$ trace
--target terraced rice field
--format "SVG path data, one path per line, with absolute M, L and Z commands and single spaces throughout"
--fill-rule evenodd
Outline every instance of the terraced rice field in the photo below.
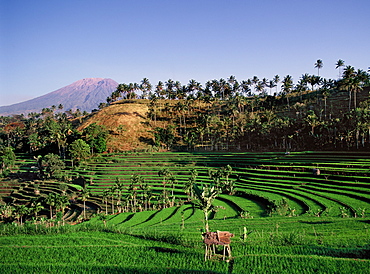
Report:
M 93 182 L 87 187 L 94 195 L 89 198 L 90 208 L 99 208 L 104 212 L 112 213 L 112 203 L 110 199 L 103 202 L 101 194 L 116 184 L 117 176 L 124 185 L 122 193 L 127 195 L 132 175 L 142 176 L 155 193 L 159 195 L 164 187 L 176 197 L 175 206 L 154 210 L 117 213 L 108 215 L 105 225 L 99 216 L 73 227 L 75 231 L 46 238 L 39 236 L 23 236 L 0 238 L 3 255 L 1 263 L 7 273 L 19 273 L 23 271 L 45 273 L 60 271 L 60 273 L 106 273 L 222 273 L 370 273 L 370 225 L 370 153 L 358 152 L 300 152 L 288 154 L 279 153 L 150 153 L 102 154 L 98 161 L 89 163 L 69 172 L 84 176 L 87 182 Z M 204 250 L 200 234 L 204 228 L 203 213 L 188 203 L 184 188 L 194 168 L 198 171 L 197 184 L 207 185 L 212 183 L 207 170 L 220 168 L 230 164 L 233 170 L 230 178 L 235 184 L 235 195 L 221 194 L 213 204 L 221 208 L 210 215 L 210 230 L 226 230 L 235 234 L 232 243 L 232 259 L 228 263 L 216 257 L 204 263 Z M 175 179 L 173 185 L 163 185 L 163 178 L 157 173 L 168 167 Z M 21 200 L 33 195 L 32 186 L 23 186 L 17 197 Z M 44 191 L 61 192 L 51 181 L 41 187 Z M 66 220 L 75 219 L 81 212 L 76 209 L 65 214 Z M 312 175 L 313 168 L 320 169 L 320 175 Z M 14 254 L 23 260 L 17 262 L 13 260 Z M 113 206 L 116 206 L 117 198 L 113 198 Z M 283 203 L 284 207 L 271 209 Z M 6 235 L 6 230 L 0 230 L 1 234 Z M 66 258 L 58 261 L 54 258 Z
M 209 152 L 193 153 L 170 152 L 166 153 L 137 153 L 103 154 L 94 161 L 70 171 L 72 175 L 83 176 L 89 184 L 88 188 L 92 194 L 88 201 L 101 210 L 106 210 L 111 213 L 118 198 L 108 199 L 103 203 L 102 195 L 104 190 L 111 189 L 116 184 L 117 180 L 123 184 L 122 195 L 127 195 L 129 191 L 129 186 L 134 175 L 140 176 L 156 195 L 161 195 L 164 187 L 175 197 L 174 204 L 180 205 L 188 199 L 183 189 L 191 176 L 191 171 L 195 169 L 198 173 L 197 184 L 202 185 L 209 185 L 212 181 L 207 173 L 211 169 L 217 169 L 230 164 L 233 170 L 229 180 L 234 182 L 236 194 L 232 196 L 224 195 L 216 201 L 217 205 L 226 208 L 211 217 L 218 218 L 232 218 L 237 216 L 243 211 L 248 212 L 248 217 L 261 217 L 271 214 L 267 208 L 273 204 L 278 204 L 284 199 L 291 215 L 338 216 L 347 214 L 351 216 L 359 216 L 369 214 L 370 208 L 370 153 L 360 152 L 295 152 L 288 154 L 280 153 L 221 153 Z M 32 185 L 26 185 L 12 196 L 20 202 L 28 200 L 35 196 L 32 189 Z M 171 184 L 163 184 L 163 177 L 158 175 L 165 167 L 173 174 L 174 180 Z M 50 192 L 60 192 L 57 187 L 51 184 L 41 185 L 46 195 Z M 312 169 L 320 169 L 320 175 L 313 175 Z M 138 189 L 138 196 L 142 195 Z
M 162 178 L 157 174 L 162 168 L 169 168 L 177 182 L 172 186 L 172 190 L 178 199 L 185 199 L 183 188 L 185 184 L 189 179 L 191 170 L 195 168 L 198 172 L 197 184 L 210 184 L 211 180 L 208 175 L 208 170 L 220 168 L 229 164 L 234 169 L 230 179 L 235 182 L 236 191 L 262 197 L 272 201 L 278 201 L 284 198 L 297 215 L 308 214 L 324 214 L 332 216 L 338 216 L 343 208 L 349 211 L 350 216 L 361 215 L 364 209 L 369 208 L 370 198 L 369 182 L 370 176 L 370 153 L 342 152 L 305 152 L 286 154 L 280 153 L 171 153 L 154 153 L 150 154 L 132 153 L 109 155 L 103 155 L 100 162 L 90 163 L 76 171 L 90 179 L 94 183 L 88 187 L 97 196 L 101 195 L 104 190 L 113 186 L 117 178 L 123 183 L 128 186 L 133 175 L 140 175 L 158 194 L 163 190 Z M 239 195 L 237 204 L 241 210 L 245 205 L 252 202 L 255 206 L 249 206 L 248 210 L 255 211 L 255 217 L 262 216 L 261 207 L 261 200 L 252 200 Z M 315 168 L 320 169 L 320 175 L 314 176 L 311 171 Z M 232 201 L 222 201 L 228 205 L 233 205 Z

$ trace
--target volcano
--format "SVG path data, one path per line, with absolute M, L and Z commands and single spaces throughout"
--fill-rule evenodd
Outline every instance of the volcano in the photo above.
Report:
M 33 112 L 39 113 L 44 108 L 49 108 L 53 105 L 57 107 L 61 104 L 63 105 L 63 111 L 70 110 L 70 109 L 90 112 L 94 109 L 97 109 L 100 103 L 106 102 L 106 98 L 111 95 L 112 92 L 116 90 L 118 83 L 112 79 L 106 78 L 86 78 L 77 81 L 69 85 L 36 98 L 7 106 L 0 106 L 0 116 L 6 116 L 14 114 L 27 114 Z

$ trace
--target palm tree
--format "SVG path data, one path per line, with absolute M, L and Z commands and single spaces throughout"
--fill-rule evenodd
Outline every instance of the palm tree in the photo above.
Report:
M 175 95 L 174 90 L 174 81 L 171 79 L 169 79 L 166 83 L 165 81 L 166 90 L 167 98 L 170 99 L 174 99 Z
M 290 110 L 289 99 L 289 93 L 290 93 L 293 86 L 293 83 L 292 76 L 288 75 L 286 76 L 285 76 L 282 83 L 283 83 L 282 89 L 285 95 L 286 95 L 288 107 Z
M 257 93 L 259 93 L 260 96 L 263 95 L 264 91 L 264 86 L 262 82 L 263 81 L 259 81 L 255 86 L 255 89 Z
M 209 232 L 209 223 L 208 221 L 209 215 L 212 211 L 216 211 L 217 207 L 216 207 L 212 204 L 214 200 L 218 195 L 218 191 L 216 187 L 215 186 L 205 187 L 201 190 L 199 188 L 196 184 L 194 184 L 193 188 L 197 199 L 193 202 L 195 207 L 201 209 L 203 212 L 204 216 L 205 228 L 206 232 Z
M 336 63 L 336 67 L 334 68 L 339 69 L 339 72 L 338 78 L 340 78 L 342 74 L 341 70 L 340 69 L 342 67 L 344 67 L 344 63 L 346 63 L 341 59 L 339 59 Z
M 147 210 L 148 208 L 148 199 L 150 191 L 150 188 L 148 184 L 144 182 L 144 181 L 143 177 L 142 179 L 139 183 L 139 188 L 142 192 L 141 195 L 142 203 L 144 203 L 144 210 Z
M 305 120 L 311 127 L 311 133 L 313 137 L 314 135 L 314 131 L 315 127 L 319 126 L 321 123 L 318 118 L 314 111 L 313 110 L 309 110 L 305 119 Z
M 251 91 L 250 88 L 250 83 L 247 81 L 243 80 L 241 83 L 241 93 L 246 95 L 247 94 Z
M 113 185 L 109 190 L 109 196 L 111 199 L 112 210 L 112 214 L 114 214 L 114 202 L 115 192 L 115 188 Z
M 56 210 L 61 210 L 59 211 L 63 214 L 60 216 L 63 216 L 65 209 L 70 203 L 68 197 L 69 196 L 61 195 L 57 195 L 56 198 Z
M 31 207 L 30 211 L 35 215 L 35 219 L 37 219 L 38 212 L 39 212 L 45 207 L 43 207 L 41 202 L 39 200 L 35 200 L 31 202 Z
M 156 91 L 157 97 L 162 98 L 163 98 L 163 94 L 164 96 L 163 92 L 164 86 L 162 81 L 159 81 L 157 85 L 156 86 L 155 93 Z
M 201 91 L 202 88 L 200 83 L 193 79 L 189 80 L 189 82 L 187 86 L 187 90 L 191 93 L 190 94 L 194 95 L 196 92 L 197 91 Z
M 318 77 L 320 75 L 319 72 L 319 70 L 323 67 L 323 63 L 321 59 L 318 59 L 315 64 L 315 68 L 319 69 L 318 70 Z
M 308 81 L 312 88 L 311 90 L 314 91 L 314 87 L 315 85 L 319 85 L 319 84 L 321 80 L 321 78 L 319 76 L 311 75 L 308 80 Z
M 44 200 L 47 205 L 49 205 L 50 215 L 50 219 L 52 219 L 53 215 L 53 208 L 56 204 L 56 200 L 57 198 L 55 194 L 53 193 L 49 193 L 49 194 L 46 198 L 45 196 L 45 200 Z
M 120 179 L 117 177 L 116 176 L 115 186 L 114 186 L 115 188 L 118 192 L 118 196 L 117 205 L 121 205 L 121 201 L 122 193 L 123 190 L 125 185 L 122 183 L 120 183 Z M 121 207 L 118 207 L 118 210 L 120 214 L 121 212 Z
M 102 198 L 102 202 L 105 203 L 105 207 L 106 215 L 108 215 L 108 202 L 109 194 L 109 190 L 104 190 L 103 193 Z
M 272 88 L 276 87 L 277 85 L 274 80 L 270 80 L 268 83 L 268 85 L 267 85 L 270 89 L 270 95 L 272 95 Z
M 161 169 L 158 173 L 158 176 L 162 177 L 164 179 L 162 180 L 163 186 L 164 191 L 167 183 L 168 183 L 168 179 L 173 176 L 172 172 L 167 168 L 165 168 Z
M 142 91 L 142 97 L 144 100 L 151 91 L 152 89 L 152 86 L 148 78 L 143 78 L 143 80 L 141 82 L 140 88 Z
M 340 84 L 342 88 L 348 91 L 349 97 L 349 112 L 351 108 L 351 101 L 352 89 L 353 91 L 356 87 L 356 81 L 354 80 L 356 76 L 356 72 L 354 68 L 354 67 L 348 65 L 348 66 L 345 67 L 343 73 L 343 78 Z
M 86 218 L 86 202 L 87 200 L 90 196 L 90 191 L 85 187 L 87 186 L 85 186 L 81 194 L 81 199 L 83 202 L 83 214 L 85 220 Z
M 28 208 L 24 205 L 18 205 L 16 208 L 16 212 L 19 217 L 20 225 L 24 224 L 23 223 L 23 216 L 28 214 L 29 210 L 29 208 Z
M 143 182 L 143 181 L 142 177 L 136 174 L 134 175 L 132 175 L 130 182 L 129 189 L 128 189 L 131 202 L 131 210 L 134 212 L 136 212 L 137 200 L 136 201 L 137 193 L 137 185 Z
M 276 85 L 276 94 L 277 92 L 277 86 L 280 81 L 280 76 L 279 75 L 275 75 L 273 79 L 273 80 Z

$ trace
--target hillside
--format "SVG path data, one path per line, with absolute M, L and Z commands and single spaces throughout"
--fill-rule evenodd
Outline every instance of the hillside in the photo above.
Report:
M 145 124 L 148 110 L 147 100 L 136 100 L 130 103 L 132 101 L 125 101 L 117 102 L 101 110 L 94 115 L 82 124 L 79 128 L 80 131 L 93 123 L 97 123 L 99 125 L 104 125 L 109 131 L 110 135 L 107 144 L 109 150 L 115 151 L 140 150 L 144 150 L 148 148 L 152 142 L 153 136 L 150 127 Z
M 85 78 L 87 79 L 82 79 L 62 88 L 39 97 L 23 102 L 7 106 L 0 106 L 0 116 L 5 116 L 15 114 L 27 114 L 31 112 L 35 112 L 39 113 L 44 108 L 49 108 L 53 105 L 57 106 L 62 103 L 63 107 L 63 110 L 74 110 L 78 109 L 83 112 L 84 111 L 90 112 L 94 109 L 97 109 L 100 103 L 105 102 L 107 97 L 117 88 L 118 84 L 116 81 L 106 78 Z
M 154 143 L 154 132 L 156 128 L 161 128 L 167 133 L 169 124 L 175 126 L 170 134 L 174 135 L 173 149 L 190 149 L 188 136 L 194 136 L 192 143 L 202 150 L 217 150 L 250 149 L 251 140 L 262 140 L 263 135 L 257 135 L 246 138 L 250 132 L 257 133 L 253 129 L 245 130 L 243 134 L 232 138 L 227 129 L 235 119 L 235 125 L 240 128 L 247 127 L 248 121 L 256 119 L 254 123 L 265 123 L 264 110 L 272 107 L 276 115 L 272 119 L 278 122 L 279 117 L 288 117 L 299 122 L 287 132 L 308 131 L 304 134 L 309 135 L 309 128 L 305 124 L 305 118 L 309 110 L 314 110 L 320 120 L 325 121 L 339 117 L 348 112 L 349 106 L 348 92 L 340 91 L 333 91 L 326 99 L 326 108 L 325 99 L 320 93 L 317 97 L 316 92 L 309 92 L 302 96 L 296 93 L 290 95 L 290 107 L 288 107 L 284 98 L 275 97 L 272 106 L 268 104 L 269 97 L 258 99 L 258 103 L 254 102 L 255 98 L 250 98 L 244 101 L 244 105 L 237 108 L 245 110 L 236 114 L 229 111 L 234 103 L 232 100 L 207 102 L 196 100 L 169 100 L 159 99 L 154 103 L 148 100 L 141 99 L 137 100 L 122 100 L 115 102 L 92 115 L 80 126 L 80 130 L 93 123 L 106 126 L 110 133 L 108 144 L 108 151 L 150 150 Z M 369 98 L 369 86 L 357 95 L 357 107 Z M 204 123 L 205 119 L 214 119 L 207 129 Z M 225 126 L 224 135 L 218 136 L 221 124 Z M 163 149 L 167 144 L 165 139 L 160 139 Z M 254 149 L 261 150 L 266 144 L 262 143 Z M 294 140 L 294 142 L 304 144 L 303 140 Z M 215 135 L 219 143 L 214 146 Z M 351 109 L 355 106 L 351 99 Z M 203 126 L 203 135 L 199 135 L 202 129 Z M 285 150 L 285 143 L 281 149 Z M 309 139 L 308 143 L 314 141 Z M 255 114 L 260 115 L 259 119 Z

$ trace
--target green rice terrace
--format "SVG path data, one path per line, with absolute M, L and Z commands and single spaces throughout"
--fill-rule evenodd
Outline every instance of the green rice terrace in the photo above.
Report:
M 35 160 L 25 155 L 17 156 L 18 169 L 12 171 L 19 177 L 2 181 L 0 187 L 4 210 L 6 202 L 21 207 L 40 200 L 40 210 L 24 216 L 22 226 L 22 215 L 15 217 L 19 221 L 0 225 L 1 267 L 3 273 L 370 273 L 370 152 L 323 152 L 305 151 L 288 153 L 278 152 L 174 152 L 101 154 L 92 161 L 73 168 L 69 167 L 65 174 L 63 183 L 55 180 L 40 180 L 36 178 Z M 218 245 L 214 254 L 205 261 L 205 246 L 202 239 L 202 233 L 208 225 L 210 231 L 228 231 L 234 234 L 230 242 L 231 252 L 230 256 L 223 257 L 223 247 Z M 217 188 L 212 205 L 205 214 L 201 199 L 212 191 Z M 69 201 L 62 205 L 51 204 L 46 198 L 54 196 L 68 196 Z

